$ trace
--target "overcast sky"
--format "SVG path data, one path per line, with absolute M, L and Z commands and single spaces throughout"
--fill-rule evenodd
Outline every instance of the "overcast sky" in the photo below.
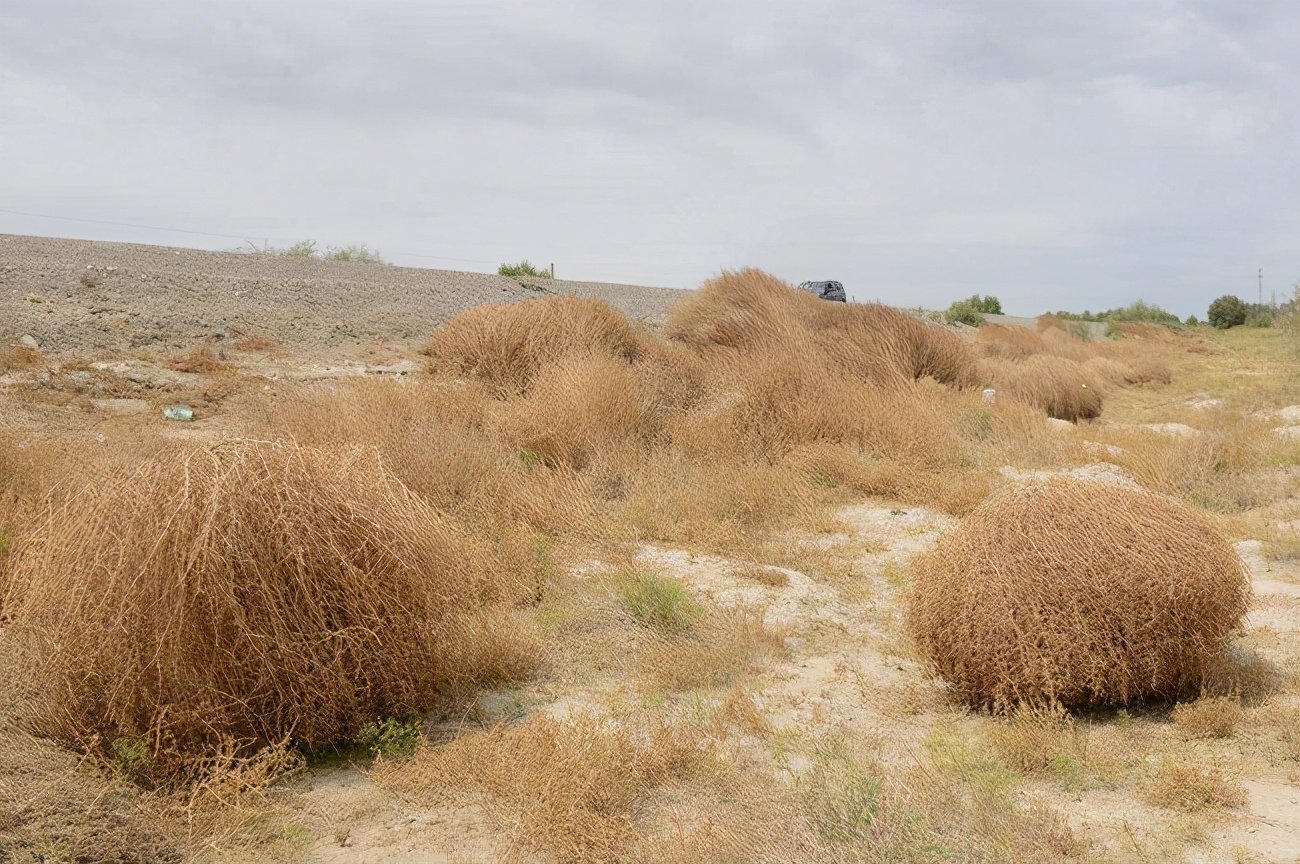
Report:
M 1109 307 L 1144 297 L 1186 316 L 1224 292 L 1254 298 L 1257 268 L 1263 266 L 1265 294 L 1287 292 L 1300 277 L 1300 4 L 1292 0 L 960 0 L 519 2 L 7 0 L 0 4 L 0 210 L 223 234 L 210 236 L 0 213 L 0 231 L 229 249 L 245 238 L 281 246 L 309 236 L 325 244 L 366 243 L 397 263 L 481 271 L 524 256 L 571 278 L 691 287 L 722 268 L 755 265 L 790 280 L 839 278 L 855 299 L 937 307 L 974 292 L 998 294 L 1010 313 Z

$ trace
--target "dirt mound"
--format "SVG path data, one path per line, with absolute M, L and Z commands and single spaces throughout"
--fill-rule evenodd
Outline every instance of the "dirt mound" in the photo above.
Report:
M 357 451 L 318 451 L 286 445 L 234 441 L 174 458 L 158 458 L 98 493 L 88 492 L 55 509 L 30 538 L 10 575 L 6 643 L 19 655 L 33 693 L 23 722 L 34 731 L 82 748 L 97 737 L 102 747 L 147 749 L 152 763 L 172 756 L 205 756 L 236 744 L 254 746 L 291 738 L 309 745 L 348 739 L 369 719 L 427 711 L 449 687 L 526 670 L 530 663 L 524 653 L 512 655 L 499 616 L 508 574 L 497 574 L 490 547 L 464 533 L 393 479 L 374 456 Z
M 51 350 L 152 346 L 185 347 L 197 339 L 263 338 L 307 346 L 335 346 L 373 339 L 408 341 L 418 339 L 464 310 L 489 303 L 510 302 L 558 292 L 605 300 L 632 317 L 660 321 L 667 307 L 682 291 L 601 284 L 556 282 L 531 288 L 499 275 L 296 258 L 282 255 L 215 252 L 140 245 L 0 235 L 0 345 L 30 335 Z
M 980 707 L 1006 711 L 1022 704 L 1125 704 L 1148 697 L 1175 698 L 1199 687 L 1204 669 L 1223 652 L 1225 641 L 1246 611 L 1251 587 L 1239 557 L 1200 513 L 1159 495 L 1099 483 L 1060 481 L 1004 491 L 978 508 L 931 551 L 914 560 L 911 571 L 915 584 L 906 624 L 925 656 L 961 697 Z

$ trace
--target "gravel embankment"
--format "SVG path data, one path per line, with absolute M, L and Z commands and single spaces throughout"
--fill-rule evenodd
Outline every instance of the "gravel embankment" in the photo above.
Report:
M 636 320 L 661 321 L 667 307 L 684 293 L 673 289 L 557 281 L 537 290 L 497 275 L 343 262 L 326 262 L 275 256 L 0 234 L 0 341 L 7 343 L 28 334 L 52 350 L 146 346 L 184 346 L 198 339 L 255 336 L 310 346 L 336 345 L 374 339 L 415 342 L 456 314 L 479 304 L 524 300 L 550 291 L 606 300 Z

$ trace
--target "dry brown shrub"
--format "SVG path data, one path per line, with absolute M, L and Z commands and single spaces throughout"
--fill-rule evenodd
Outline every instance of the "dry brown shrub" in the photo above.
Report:
M 562 296 L 554 296 L 516 303 L 496 304 L 476 307 L 458 315 L 433 334 L 421 353 L 429 357 L 430 371 L 472 376 L 486 383 L 502 394 L 526 392 L 536 374 L 544 367 L 571 353 L 598 354 L 631 362 L 640 354 L 640 338 L 629 321 L 606 302 Z
M 1172 714 L 1173 721 L 1181 733 L 1190 738 L 1226 738 L 1232 735 L 1237 725 L 1243 721 L 1245 715 L 1239 700 L 1231 697 L 1211 697 L 1202 698 L 1194 702 L 1177 704 Z
M 486 678 L 527 673 L 535 661 L 527 633 L 484 617 L 530 590 L 509 573 L 492 572 L 493 550 L 441 516 L 390 476 L 375 455 L 234 440 L 171 459 L 163 458 L 53 509 L 29 539 L 13 572 L 5 608 L 11 622 L 6 635 L 35 691 L 23 720 L 29 728 L 73 746 L 143 746 L 164 775 L 172 755 L 188 766 L 218 751 L 232 739 L 249 751 L 290 737 L 308 746 L 347 739 L 367 720 L 428 710 L 441 694 Z M 504 662 L 499 647 L 476 653 L 457 641 L 474 640 L 494 628 L 519 635 L 512 661 Z M 486 670 L 463 660 L 490 660 Z
M 1132 355 L 1124 359 L 1114 356 L 1102 356 L 1091 357 L 1087 362 L 1087 368 L 1105 382 L 1115 386 L 1165 385 L 1172 382 L 1173 376 L 1167 364 L 1160 359 L 1141 355 Z
M 548 854 L 561 862 L 619 862 L 632 860 L 640 842 L 636 821 L 639 810 L 658 787 L 709 770 L 714 758 L 710 742 L 691 729 L 658 724 L 642 731 L 584 714 L 561 721 L 539 714 L 515 729 L 500 726 L 485 732 L 466 735 L 441 746 L 423 749 L 408 763 L 379 762 L 370 774 L 378 784 L 405 796 L 435 804 L 479 794 L 490 817 L 522 847 Z
M 601 355 L 570 354 L 539 370 L 527 396 L 516 401 L 507 427 L 522 447 L 548 463 L 563 463 L 582 470 L 599 452 L 617 448 L 632 439 L 644 439 L 654 434 L 658 424 L 652 393 L 627 362 Z
M 684 344 L 646 337 L 641 343 L 640 356 L 633 368 L 643 386 L 650 390 L 654 404 L 662 411 L 682 411 L 696 408 L 707 395 L 706 379 L 710 370 L 705 356 Z
M 44 364 L 46 357 L 40 349 L 19 344 L 0 348 L 0 373 L 32 368 Z
M 215 349 L 210 345 L 203 344 L 194 346 L 190 351 L 168 360 L 167 366 L 174 370 L 189 373 L 203 373 L 208 374 L 232 371 L 233 367 L 228 361 L 223 350 Z
M 1137 357 L 1133 361 L 1125 378 L 1125 383 L 1132 385 L 1143 385 L 1147 384 L 1164 385 L 1172 383 L 1173 375 L 1168 365 L 1159 359 L 1147 357 Z
M 293 439 L 309 447 L 353 445 L 377 449 L 394 476 L 431 503 L 501 538 L 524 535 L 531 531 L 586 535 L 596 530 L 595 503 L 589 482 L 566 465 L 547 468 L 497 430 L 495 416 L 501 408 L 482 387 L 444 382 L 368 378 L 325 387 L 295 388 L 271 405 L 253 426 L 258 437 Z M 504 569 L 525 569 L 526 561 L 501 562 Z
M 1096 344 L 1072 334 L 1061 328 L 1049 328 L 1042 331 L 1041 335 L 1046 347 L 1046 353 L 1080 362 L 1086 362 L 1096 351 Z
M 906 616 L 908 630 L 935 670 L 960 697 L 977 706 L 1005 712 L 1022 705 L 1126 704 L 1148 697 L 1175 698 L 1199 687 L 1205 670 L 1223 651 L 1230 632 L 1241 623 L 1250 595 L 1249 579 L 1235 552 L 1200 513 L 1158 495 L 1098 483 L 1063 481 L 1005 490 L 990 499 L 938 542 L 935 549 L 914 559 L 911 570 L 914 586 Z
M 1248 802 L 1247 790 L 1240 784 L 1226 777 L 1217 767 L 1207 768 L 1171 762 L 1166 762 L 1158 770 L 1153 780 L 1142 789 L 1143 795 L 1148 801 L 1159 806 L 1188 811 L 1195 811 L 1207 808 L 1244 808 Z
M 1074 422 L 1098 417 L 1102 411 L 1103 396 L 1097 382 L 1084 366 L 1072 360 L 1050 355 L 1033 355 L 1019 363 L 1002 360 L 986 360 L 981 364 L 985 374 L 997 390 L 1004 391 L 1012 397 L 1041 409 L 1050 417 Z
M 250 352 L 267 352 L 274 351 L 280 347 L 277 341 L 268 337 L 259 335 L 250 335 L 239 339 L 233 343 L 233 347 L 238 350 Z
M 796 289 L 759 270 L 745 269 L 723 274 L 705 283 L 697 292 L 670 308 L 666 333 L 670 339 L 691 345 L 714 360 L 720 348 L 805 358 L 822 367 L 823 374 L 883 383 L 932 377 L 942 383 L 959 386 L 975 384 L 974 358 L 966 344 L 951 330 L 926 323 L 907 313 L 877 304 L 833 304 Z

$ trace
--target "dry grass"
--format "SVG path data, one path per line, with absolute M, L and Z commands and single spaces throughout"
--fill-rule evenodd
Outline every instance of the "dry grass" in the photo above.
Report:
M 1050 417 L 1074 422 L 1096 418 L 1102 413 L 1103 397 L 1098 382 L 1081 363 L 1061 357 L 1042 354 L 1036 354 L 1018 362 L 1003 360 L 984 360 L 981 367 L 994 388 L 1020 401 L 1041 409 Z
M 224 351 L 205 344 L 195 346 L 185 353 L 167 360 L 167 367 L 179 372 L 208 374 L 232 372 L 234 368 L 228 361 Z
M 527 673 L 534 650 L 517 628 L 501 625 L 500 610 L 534 589 L 495 569 L 492 547 L 440 516 L 394 480 L 373 455 L 249 442 L 232 442 L 175 458 L 161 458 L 112 483 L 55 507 L 34 531 L 13 571 L 5 609 L 11 620 L 6 634 L 33 692 L 23 719 L 28 727 L 75 747 L 143 747 L 145 775 L 164 770 L 173 755 L 188 765 L 236 742 L 239 752 L 291 737 L 308 746 L 348 739 L 367 719 L 429 710 L 448 689 Z
M 447 744 L 423 750 L 408 764 L 376 764 L 371 777 L 383 786 L 416 799 L 438 802 L 477 792 L 494 822 L 511 833 L 514 842 L 563 862 L 617 862 L 629 860 L 638 846 L 637 811 L 657 788 L 709 770 L 714 757 L 710 742 L 692 731 L 659 724 L 640 731 L 583 715 L 565 722 L 540 715 L 515 728 L 497 727 L 486 732 L 467 734 Z
M 237 350 L 249 352 L 270 352 L 277 351 L 281 346 L 277 341 L 268 337 L 257 335 L 251 335 L 240 338 L 233 343 L 233 347 Z
M 974 340 L 980 355 L 984 357 L 993 357 L 1011 360 L 1022 360 L 1037 354 L 1046 353 L 1047 345 L 1043 337 L 1037 332 L 1021 327 L 1011 327 L 985 324 L 977 329 Z
M 1005 712 L 1021 705 L 1125 704 L 1148 697 L 1173 698 L 1199 687 L 1206 669 L 1224 650 L 1228 635 L 1242 620 L 1250 594 L 1248 577 L 1235 552 L 1200 514 L 1161 496 L 1097 483 L 1060 481 L 1004 492 L 992 498 L 910 566 L 915 587 L 907 611 L 907 627 L 931 664 L 960 697 L 975 705 Z
M 736 568 L 732 574 L 739 578 L 750 580 L 769 587 L 785 587 L 789 585 L 789 576 L 785 571 L 774 567 L 755 564 Z
M 649 691 L 678 691 L 731 685 L 742 675 L 755 672 L 771 661 L 785 657 L 788 651 L 780 634 L 764 625 L 762 610 L 742 607 L 715 611 L 686 630 L 647 645 L 640 653 L 637 665 L 642 684 Z
M 1238 699 L 1227 697 L 1217 697 L 1211 696 L 1202 698 L 1192 703 L 1183 703 L 1176 706 L 1172 714 L 1173 721 L 1180 732 L 1185 736 L 1191 738 L 1227 738 L 1232 736 L 1237 726 L 1243 721 L 1245 714 Z
M 935 756 L 906 771 L 886 766 L 855 742 L 836 735 L 813 743 L 806 752 L 807 767 L 787 780 L 717 736 L 727 719 L 703 726 L 662 721 L 628 723 L 584 714 L 561 720 L 536 716 L 515 728 L 498 727 L 424 749 L 407 763 L 380 762 L 370 776 L 383 787 L 426 805 L 471 801 L 480 803 L 515 848 L 561 861 L 715 862 L 929 862 L 949 859 L 1048 862 L 1079 857 L 1086 849 L 1060 816 L 1044 808 L 1019 806 L 1005 780 L 954 740 L 935 742 Z M 730 699 L 716 713 L 730 715 Z
M 126 784 L 103 775 L 94 763 L 88 763 L 46 741 L 9 730 L 0 730 L 0 859 L 9 862 L 103 861 L 148 864 L 173 864 L 182 860 L 187 845 L 185 822 L 159 813 L 147 796 Z
M 640 354 L 640 339 L 627 319 L 603 301 L 554 296 L 518 303 L 481 306 L 459 314 L 434 334 L 424 348 L 431 371 L 476 377 L 502 394 L 526 392 L 539 370 L 572 353 L 594 354 L 631 361 Z
M 1186 811 L 1197 811 L 1209 808 L 1242 808 L 1248 804 L 1247 790 L 1238 783 L 1228 778 L 1216 767 L 1207 768 L 1168 761 L 1160 767 L 1152 781 L 1143 788 L 1143 795 L 1148 801 L 1159 806 Z
M 498 417 L 502 406 L 480 386 L 434 382 L 367 379 L 292 391 L 268 407 L 253 427 L 259 437 L 292 439 L 306 446 L 323 447 L 350 445 L 376 449 L 394 475 L 431 504 L 498 538 L 498 545 L 516 550 L 521 557 L 503 566 L 527 570 L 526 559 L 544 544 L 542 535 L 561 533 L 589 536 L 603 527 L 596 524 L 596 497 L 590 481 L 565 464 L 544 466 L 533 451 L 522 450 L 511 434 L 499 430 Z
M 46 359 L 44 354 L 40 349 L 19 344 L 4 347 L 0 347 L 0 374 L 8 372 L 33 368 L 44 364 Z
M 1007 717 L 994 720 L 987 729 L 986 736 L 997 754 L 1009 767 L 1022 773 L 1035 774 L 1059 769 L 1063 762 L 1073 759 L 1078 749 L 1076 729 L 1073 719 L 1062 710 L 1042 707 L 1021 707 Z
M 1287 497 L 1290 488 L 1279 470 L 1300 462 L 1300 442 L 1277 435 L 1266 421 L 1224 411 L 1205 411 L 1196 419 L 1205 428 L 1197 434 L 1176 437 L 1140 429 L 1105 433 L 1101 440 L 1119 446 L 1123 452 L 1107 458 L 1124 468 L 1141 486 L 1178 497 L 1211 511 L 1229 513 L 1249 510 Z

